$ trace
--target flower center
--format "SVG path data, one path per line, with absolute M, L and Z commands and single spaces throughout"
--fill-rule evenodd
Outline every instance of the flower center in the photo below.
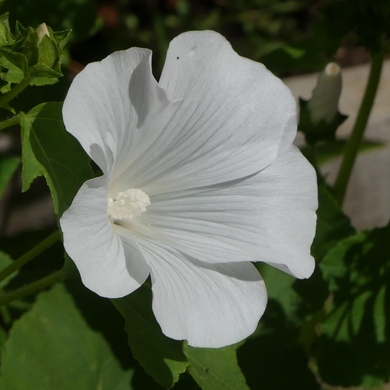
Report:
M 109 217 L 113 220 L 121 220 L 127 218 L 132 218 L 140 215 L 146 211 L 146 207 L 150 205 L 150 200 L 147 194 L 145 194 L 142 190 L 138 189 L 128 189 L 128 190 L 120 192 L 113 198 L 108 198 L 108 205 L 107 212 Z

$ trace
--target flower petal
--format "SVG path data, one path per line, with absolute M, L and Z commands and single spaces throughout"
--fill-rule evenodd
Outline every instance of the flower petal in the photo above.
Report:
M 102 61 L 89 64 L 82 72 L 76 76 L 68 92 L 63 109 L 63 116 L 67 131 L 76 137 L 86 151 L 105 173 L 109 172 L 114 162 L 119 165 L 132 154 L 132 150 L 136 148 L 138 132 L 147 116 L 153 115 L 153 111 L 168 103 L 165 93 L 158 85 L 151 72 L 151 51 L 146 49 L 132 48 L 125 51 L 118 51 L 109 56 Z
M 253 174 L 269 165 L 276 157 L 290 146 L 296 134 L 296 106 L 290 90 L 261 64 L 239 56 L 222 35 L 209 31 L 183 33 L 171 42 L 159 84 L 165 91 L 169 99 L 175 103 L 168 108 L 170 118 L 164 128 L 159 115 L 152 118 L 148 125 L 160 133 L 147 149 L 139 148 L 126 177 L 122 177 L 124 181 L 135 183 L 137 188 L 142 188 L 149 196 L 166 191 L 173 191 L 225 182 L 241 178 Z
M 101 296 L 112 298 L 118 298 L 129 294 L 135 290 L 145 281 L 149 274 L 149 269 L 135 240 L 130 235 L 122 242 L 121 238 L 115 233 L 107 216 L 107 177 L 103 176 L 86 182 L 78 192 L 71 206 L 63 215 L 60 222 L 64 237 L 64 245 L 67 252 L 75 263 L 80 273 L 84 285 Z
M 197 347 L 209 347 L 216 348 L 232 344 L 242 340 L 255 331 L 258 322 L 265 309 L 267 298 L 265 285 L 258 272 L 251 263 L 237 263 L 209 265 L 189 258 L 171 248 L 156 244 L 151 241 L 142 240 L 139 244 L 151 269 L 153 296 L 153 310 L 157 320 L 161 327 L 164 334 L 174 339 L 186 339 L 190 345 Z
M 269 263 L 290 273 L 299 278 L 309 277 L 313 271 L 314 262 L 310 254 L 310 247 L 314 236 L 316 220 L 317 196 L 315 173 L 312 167 L 297 149 L 293 146 L 264 170 L 248 178 L 223 185 L 177 192 L 151 197 L 151 203 L 146 213 L 139 217 L 137 229 L 150 238 L 160 241 L 204 262 L 214 263 L 250 261 L 261 261 Z

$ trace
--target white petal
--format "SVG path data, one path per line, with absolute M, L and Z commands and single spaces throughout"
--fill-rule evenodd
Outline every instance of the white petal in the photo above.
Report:
M 153 310 L 157 320 L 161 327 L 164 334 L 174 339 L 186 339 L 190 345 L 197 347 L 207 347 L 216 348 L 232 344 L 242 340 L 251 334 L 256 328 L 258 322 L 265 309 L 267 297 L 264 283 L 254 266 L 250 263 L 238 263 L 211 265 L 202 263 L 184 256 L 173 249 L 142 240 L 140 246 L 151 269 L 153 296 Z
M 202 186 L 233 180 L 255 173 L 270 164 L 276 157 L 290 146 L 296 134 L 296 105 L 289 89 L 277 78 L 270 73 L 263 65 L 239 56 L 222 36 L 214 32 L 206 31 L 185 33 L 174 39 L 170 45 L 159 85 L 164 89 L 171 103 L 158 115 L 151 116 L 144 125 L 137 142 L 141 145 L 129 158 L 129 170 L 120 178 L 122 182 L 133 183 L 135 187 L 143 189 L 149 196 L 158 193 Z M 153 138 L 153 142 L 146 141 Z
M 313 168 L 295 147 L 291 148 L 265 169 L 248 178 L 223 185 L 178 192 L 151 197 L 151 203 L 146 213 L 139 217 L 139 228 L 143 234 L 177 249 L 204 262 L 214 263 L 252 261 L 263 261 L 276 266 L 300 278 L 309 277 L 313 271 L 314 261 L 310 254 L 310 247 L 314 237 L 316 221 L 317 191 L 315 173 Z
M 145 262 L 136 242 L 131 236 L 127 236 L 123 243 L 119 235 L 115 233 L 107 216 L 107 177 L 100 177 L 86 182 L 80 189 L 70 207 L 63 215 L 60 222 L 64 237 L 64 245 L 67 252 L 75 263 L 80 273 L 84 285 L 91 290 L 104 297 L 115 298 L 121 297 L 129 294 L 135 290 L 145 281 L 149 274 L 149 268 Z
M 154 110 L 167 103 L 166 96 L 153 77 L 151 70 L 151 50 L 132 48 L 125 51 L 118 51 L 109 56 L 102 61 L 89 64 L 80 74 L 76 76 L 69 90 L 64 103 L 63 114 L 66 129 L 77 138 L 85 150 L 106 174 L 109 171 L 114 161 L 120 165 L 123 159 L 127 158 L 136 147 L 137 134 L 145 119 L 148 115 L 152 115 Z

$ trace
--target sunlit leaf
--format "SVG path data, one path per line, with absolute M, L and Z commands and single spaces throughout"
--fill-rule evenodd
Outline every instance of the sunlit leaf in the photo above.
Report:
M 85 181 L 93 176 L 88 157 L 79 144 L 64 128 L 61 112 L 62 103 L 44 103 L 34 108 L 27 114 L 21 114 L 22 139 L 22 152 L 23 172 L 22 177 L 23 191 L 27 190 L 34 179 L 39 176 L 45 176 L 53 198 L 56 213 L 60 216 L 69 206 L 79 188 Z
M 190 364 L 189 368 L 189 372 L 203 390 L 234 390 L 238 389 L 242 390 L 249 389 L 237 361 L 236 353 L 237 345 L 228 346 L 223 348 L 214 349 L 206 348 L 194 348 L 184 343 L 184 352 Z
M 26 313 L 14 326 L 4 347 L 0 380 L 0 388 L 4 389 L 27 390 L 68 390 L 70 387 L 76 389 L 129 390 L 132 372 L 123 370 L 102 335 L 90 329 L 76 308 L 70 296 L 62 286 L 56 286 L 50 291 L 41 294 L 30 312 Z

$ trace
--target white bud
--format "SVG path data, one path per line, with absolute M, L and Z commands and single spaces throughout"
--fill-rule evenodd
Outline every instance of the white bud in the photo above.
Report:
M 329 124 L 333 121 L 338 111 L 338 103 L 341 92 L 342 84 L 342 80 L 340 66 L 334 62 L 328 64 L 318 78 L 317 84 L 313 91 L 312 96 L 308 103 L 308 107 L 310 111 L 313 124 L 317 124 L 322 120 Z
M 45 35 L 49 37 L 50 37 L 50 35 L 46 24 L 44 23 L 43 23 L 37 28 L 38 38 L 38 44 L 40 44 Z

